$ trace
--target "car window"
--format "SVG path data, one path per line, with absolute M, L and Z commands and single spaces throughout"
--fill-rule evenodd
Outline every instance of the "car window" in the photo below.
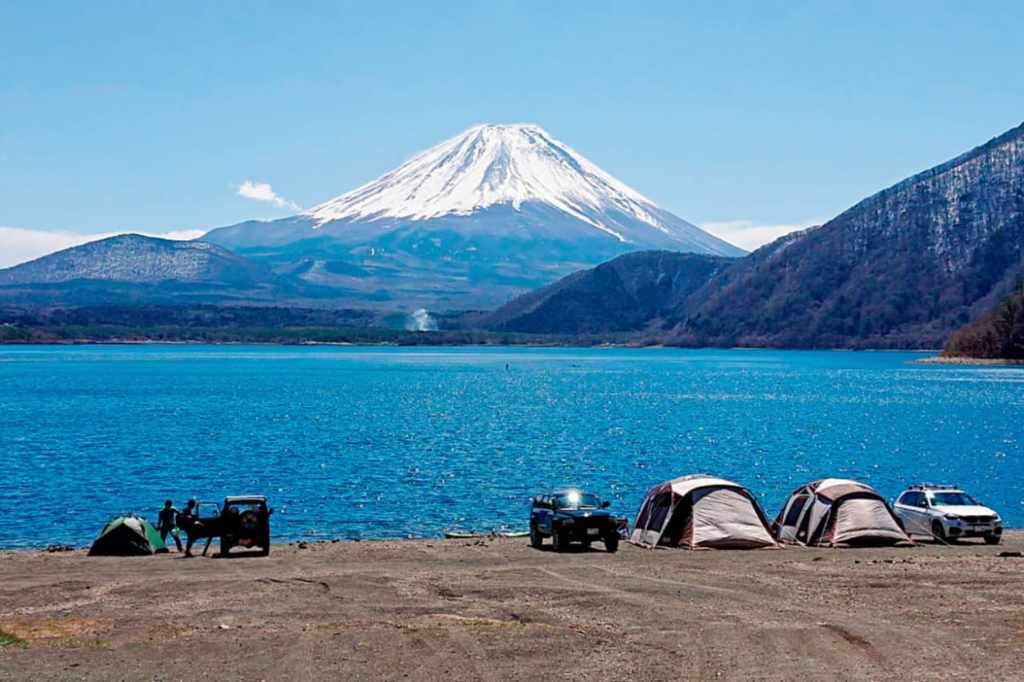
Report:
M 250 510 L 257 511 L 257 512 L 261 511 L 262 507 L 261 503 L 250 502 L 252 503 L 231 504 L 225 509 L 241 514 Z
M 200 518 L 214 518 L 220 516 L 220 511 L 218 505 L 213 503 L 200 503 L 197 507 L 197 516 Z
M 900 500 L 900 503 L 906 506 L 919 506 L 920 498 L 922 493 L 914 492 L 907 492 L 903 494 Z
M 963 492 L 936 492 L 932 494 L 932 501 L 934 505 L 963 506 L 969 506 L 978 504 L 970 496 Z
M 558 508 L 565 509 L 576 509 L 597 508 L 601 503 L 595 494 L 571 492 L 563 495 L 557 495 L 555 500 Z

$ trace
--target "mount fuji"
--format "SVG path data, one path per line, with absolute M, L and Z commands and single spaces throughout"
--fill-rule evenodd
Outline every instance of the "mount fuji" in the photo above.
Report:
M 273 221 L 251 221 L 210 231 L 203 240 L 268 263 L 279 274 L 297 276 L 314 284 L 342 289 L 352 298 L 412 307 L 456 308 L 499 304 L 522 291 L 546 285 L 569 273 L 633 250 L 661 249 L 721 256 L 742 256 L 745 252 L 664 210 L 535 125 L 478 125 L 420 154 L 385 175 L 296 216 Z

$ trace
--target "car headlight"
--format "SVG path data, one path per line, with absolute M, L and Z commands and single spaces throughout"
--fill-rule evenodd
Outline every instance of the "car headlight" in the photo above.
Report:
M 574 521 L 575 520 L 571 518 L 562 519 L 560 525 L 565 526 L 569 526 L 573 525 Z
M 944 514 L 945 518 L 949 520 L 957 521 L 961 520 L 959 516 L 955 514 Z

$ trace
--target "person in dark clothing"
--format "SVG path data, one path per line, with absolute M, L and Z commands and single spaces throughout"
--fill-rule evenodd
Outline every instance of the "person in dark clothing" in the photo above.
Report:
M 171 535 L 176 545 L 179 552 L 182 552 L 182 544 L 179 536 L 178 525 L 178 510 L 173 507 L 172 500 L 165 500 L 163 509 L 159 512 L 157 528 L 162 541 L 166 542 L 167 534 Z
M 198 514 L 198 503 L 194 498 L 189 500 L 185 509 L 178 516 L 178 525 L 187 533 L 187 540 L 185 550 L 185 557 L 193 557 L 191 550 L 195 541 L 205 537 L 207 541 L 202 554 L 206 556 L 216 531 L 216 526 L 206 527 L 214 521 L 200 521 Z
M 197 503 L 194 498 L 189 500 L 185 509 L 178 516 L 178 520 L 179 526 L 187 533 L 187 541 L 185 551 L 185 557 L 192 557 L 191 549 L 196 539 L 198 539 L 200 529 L 202 524 L 198 520 L 196 507 Z

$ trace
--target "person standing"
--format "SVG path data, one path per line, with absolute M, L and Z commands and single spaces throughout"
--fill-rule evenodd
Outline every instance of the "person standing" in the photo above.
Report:
M 178 511 L 173 506 L 172 500 L 165 500 L 163 509 L 159 512 L 157 528 L 161 539 L 166 545 L 166 538 L 169 533 L 171 535 L 177 547 L 179 554 L 183 550 L 178 528 Z
M 189 500 L 185 508 L 179 515 L 179 525 L 185 532 L 187 536 L 187 542 L 185 552 L 185 557 L 192 557 L 191 548 L 197 538 L 201 524 L 198 520 L 197 513 L 197 503 L 194 498 Z
M 217 533 L 217 519 L 199 520 L 198 503 L 194 498 L 189 500 L 185 509 L 178 515 L 178 524 L 186 533 L 187 539 L 184 556 L 190 558 L 194 556 L 191 552 L 192 547 L 196 540 L 206 537 L 207 541 L 202 554 L 206 556 L 213 538 Z

